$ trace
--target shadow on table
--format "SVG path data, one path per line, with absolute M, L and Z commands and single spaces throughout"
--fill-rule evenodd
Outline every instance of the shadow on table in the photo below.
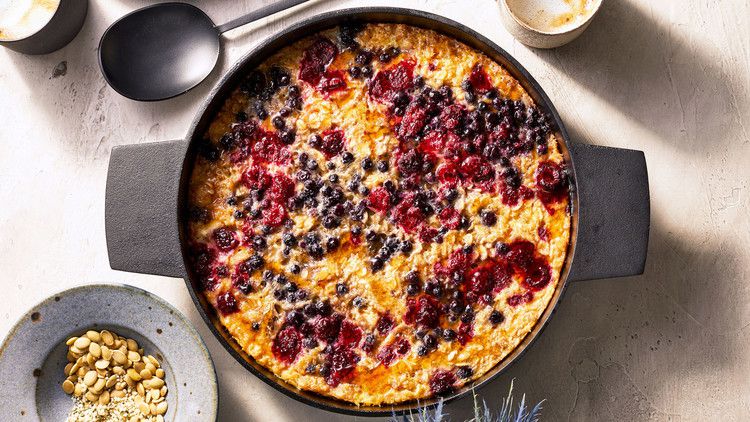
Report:
M 631 1 L 606 1 L 587 31 L 570 44 L 553 50 L 534 50 L 541 58 L 578 83 L 582 89 L 600 97 L 676 148 L 700 154 L 717 148 L 716 137 L 725 135 L 728 127 L 737 125 L 745 116 L 740 116 L 738 111 L 747 109 L 748 96 L 741 68 L 727 61 L 725 55 L 698 32 L 697 25 L 684 25 L 655 18 L 644 10 L 649 4 L 636 5 Z

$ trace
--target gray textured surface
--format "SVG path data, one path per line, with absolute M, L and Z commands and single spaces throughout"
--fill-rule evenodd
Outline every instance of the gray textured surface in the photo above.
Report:
M 201 100 L 224 69 L 262 37 L 317 11 L 372 3 L 424 9 L 455 19 L 483 33 L 513 54 L 540 82 L 556 105 L 575 141 L 643 150 L 648 162 L 651 188 L 652 222 L 649 256 L 644 276 L 572 284 L 549 327 L 533 348 L 507 375 L 479 392 L 482 397 L 494 401 L 516 376 L 516 389 L 535 401 L 546 397 L 544 420 L 747 420 L 750 416 L 750 266 L 750 216 L 748 205 L 750 103 L 747 96 L 750 83 L 750 6 L 745 0 L 686 1 L 606 0 L 600 15 L 579 39 L 555 51 L 533 51 L 513 41 L 500 24 L 498 6 L 491 0 L 477 0 L 468 8 L 465 0 L 316 1 L 302 11 L 259 23 L 231 34 L 220 63 L 207 82 L 186 95 L 163 103 L 143 104 L 124 99 L 107 87 L 96 66 L 96 43 L 107 25 L 124 13 L 147 3 L 134 0 L 93 0 L 83 32 L 66 49 L 43 57 L 28 57 L 0 49 L 0 215 L 2 286 L 6 299 L 0 311 L 0 336 L 32 305 L 62 287 L 61 280 L 117 281 L 136 285 L 160 295 L 187 314 L 204 337 L 217 365 L 221 387 L 220 420 L 348 420 L 292 401 L 245 372 L 212 337 L 195 310 L 182 280 L 116 272 L 109 269 L 104 236 L 104 192 L 108 154 L 113 145 L 182 138 Z M 231 8 L 224 2 L 206 0 L 199 3 L 217 23 L 271 1 L 244 1 Z M 472 405 L 469 399 L 447 408 L 454 415 L 465 416 Z

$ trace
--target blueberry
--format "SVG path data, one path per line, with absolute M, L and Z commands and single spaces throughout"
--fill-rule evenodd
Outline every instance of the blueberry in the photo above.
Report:
M 264 264 L 265 263 L 263 257 L 256 253 L 256 254 L 252 255 L 247 261 L 247 265 L 253 270 L 255 270 L 261 268 Z
M 389 169 L 389 165 L 388 161 L 384 160 L 382 160 L 378 162 L 377 166 L 377 170 L 380 172 L 387 172 Z
M 435 280 L 431 280 L 426 283 L 425 284 L 425 289 L 424 289 L 426 293 L 435 297 L 439 297 L 442 296 L 443 291 L 442 287 L 439 282 Z
M 504 317 L 502 313 L 500 312 L 501 311 L 493 310 L 490 315 L 489 317 L 489 321 L 494 325 L 500 324 L 504 321 Z
M 336 217 L 331 215 L 328 215 L 323 218 L 323 226 L 327 229 L 331 229 L 335 228 L 339 226 L 340 222 Z
M 299 97 L 300 93 L 300 90 L 298 86 L 294 85 L 294 86 L 289 87 L 288 91 L 288 95 L 291 97 Z
M 483 210 L 481 211 L 480 212 L 480 216 L 482 223 L 486 226 L 492 226 L 496 224 L 497 218 L 494 212 L 492 212 L 487 210 Z
M 339 179 L 339 178 L 337 174 L 330 174 L 328 177 L 329 182 L 332 183 L 338 183 Z
M 280 134 L 280 137 L 283 143 L 287 145 L 291 145 L 295 140 L 296 136 L 296 132 L 295 131 L 290 129 L 285 129 L 287 130 L 282 130 Z
M 291 233 L 284 233 L 282 236 L 282 240 L 284 244 L 288 246 L 293 247 L 297 245 L 297 240 L 295 236 Z
M 421 345 L 417 347 L 417 355 L 421 357 L 426 356 L 429 352 L 428 348 L 423 345 Z
M 303 313 L 297 310 L 293 310 L 286 314 L 286 322 L 291 325 L 298 327 L 304 322 L 304 318 Z
M 361 168 L 366 171 L 368 171 L 372 169 L 373 165 L 373 160 L 368 157 L 367 157 L 363 159 L 361 163 Z
M 425 336 L 424 336 L 422 340 L 425 346 L 431 349 L 435 348 L 437 345 L 437 339 L 433 335 L 429 334 Z
M 256 250 L 262 250 L 266 248 L 267 244 L 267 243 L 264 237 L 260 236 L 255 236 L 252 241 L 253 248 Z
M 311 147 L 315 148 L 319 148 L 322 144 L 322 138 L 321 136 L 317 134 L 312 134 L 308 139 L 308 143 Z
M 285 120 L 279 115 L 273 117 L 272 122 L 273 126 L 277 129 L 280 130 L 284 129 L 285 125 Z
M 362 69 L 360 67 L 356 66 L 351 66 L 348 71 L 352 78 L 356 79 L 360 77 L 362 73 Z
M 253 322 L 251 326 L 251 327 L 254 331 L 258 331 L 260 328 L 260 323 L 256 322 Z
M 336 237 L 329 237 L 326 242 L 326 248 L 330 251 L 336 250 L 340 245 L 340 240 Z
M 354 161 L 354 157 L 353 154 L 347 151 L 346 151 L 341 154 L 342 163 L 347 164 L 348 164 Z
M 510 250 L 510 248 L 507 244 L 503 242 L 498 242 L 495 246 L 496 251 L 498 255 L 503 255 L 507 254 Z
M 296 264 L 292 264 L 289 268 L 289 271 L 293 274 L 298 274 L 301 272 L 301 268 L 300 265 Z
M 451 329 L 443 329 L 442 334 L 443 338 L 447 341 L 451 341 L 455 340 L 457 336 L 455 331 Z
M 369 65 L 367 65 L 362 67 L 362 75 L 367 78 L 369 78 L 371 75 L 372 77 L 373 70 L 371 66 Z
M 466 323 L 466 324 L 471 323 L 474 319 L 474 314 L 472 309 L 467 304 L 467 308 L 465 312 L 461 317 L 461 322 Z
M 355 62 L 360 65 L 365 65 L 370 63 L 372 59 L 372 54 L 366 51 L 362 51 L 357 54 L 355 58 Z
M 421 289 L 418 283 L 411 283 L 409 284 L 408 284 L 406 289 L 407 295 L 412 296 L 418 294 Z
M 315 303 L 315 309 L 317 314 L 321 316 L 328 316 L 332 313 L 332 309 L 331 305 L 327 302 L 320 301 Z
M 338 283 L 336 286 L 336 293 L 339 295 L 343 295 L 349 292 L 349 290 L 348 286 L 344 283 Z
M 410 254 L 413 249 L 413 245 L 411 241 L 407 240 L 403 240 L 401 244 L 400 249 L 402 253 L 406 255 Z
M 473 375 L 473 371 L 471 367 L 467 366 L 459 366 L 456 371 L 456 374 L 459 378 L 464 379 L 471 377 Z
M 376 258 L 371 259 L 371 267 L 373 272 L 377 272 L 383 269 L 384 265 L 384 260 L 378 257 L 374 257 Z
M 358 296 L 357 297 L 356 296 L 352 302 L 352 304 L 357 308 L 362 308 L 365 304 L 365 302 L 363 298 Z
M 406 274 L 405 278 L 404 278 L 406 282 L 411 284 L 420 282 L 419 281 L 419 273 L 416 271 L 411 271 Z

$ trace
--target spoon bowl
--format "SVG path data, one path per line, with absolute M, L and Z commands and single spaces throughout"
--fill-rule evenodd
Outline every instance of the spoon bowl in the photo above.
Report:
M 280 0 L 218 26 L 199 8 L 185 3 L 160 3 L 137 10 L 119 19 L 104 32 L 99 47 L 99 61 L 101 70 L 107 82 L 120 94 L 131 99 L 142 101 L 154 101 L 168 99 L 184 93 L 197 85 L 207 77 L 215 67 L 221 47 L 221 34 L 225 32 L 308 1 L 304 0 Z
M 217 61 L 221 47 L 220 34 L 212 20 L 200 8 L 184 3 L 161 3 L 137 10 L 123 17 L 109 27 L 102 37 L 99 47 L 99 58 L 101 70 L 108 83 L 121 95 L 135 100 L 152 101 L 170 98 L 184 93 L 197 85 L 210 74 Z

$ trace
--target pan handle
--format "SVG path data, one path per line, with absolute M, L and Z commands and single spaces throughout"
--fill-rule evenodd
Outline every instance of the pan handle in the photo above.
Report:
M 574 281 L 638 275 L 643 273 L 647 255 L 650 221 L 649 183 L 645 157 L 642 151 L 572 143 L 569 148 L 575 167 L 577 188 L 579 201 L 577 238 L 575 242 L 575 251 L 568 280 Z
M 182 140 L 131 145 L 117 146 L 111 150 L 106 186 L 105 211 L 105 228 L 110 267 L 115 270 L 168 276 L 181 278 L 186 276 L 182 258 L 178 230 L 178 216 L 177 201 L 182 165 L 188 143 Z

